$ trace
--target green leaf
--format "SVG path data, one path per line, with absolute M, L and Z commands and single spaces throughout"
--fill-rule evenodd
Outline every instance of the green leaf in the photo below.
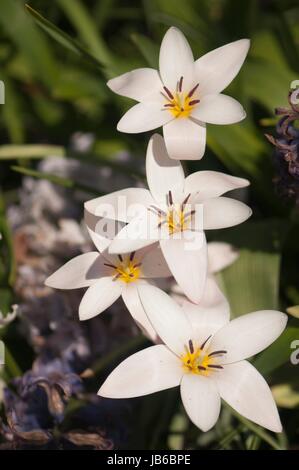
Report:
M 261 222 L 248 222 L 230 230 L 226 233 L 218 232 L 215 239 L 227 241 L 233 245 L 238 250 L 240 255 L 237 261 L 220 273 L 218 275 L 221 286 L 230 303 L 232 316 L 234 317 L 254 311 L 266 309 L 275 309 L 279 308 L 279 291 L 280 251 L 282 243 L 286 234 L 287 226 L 283 221 L 270 219 L 272 220 Z
M 95 23 L 87 8 L 83 4 L 80 0 L 56 0 L 74 26 L 77 30 L 83 42 L 87 45 L 94 57 L 98 59 L 101 64 L 110 65 L 113 60 L 110 52 L 101 37 L 98 31 Z
M 104 194 L 93 188 L 81 184 L 69 178 L 62 177 L 52 174 L 41 172 L 23 167 L 13 166 L 12 165 L 11 169 L 16 172 L 22 174 L 26 176 L 30 176 L 34 178 L 47 180 L 53 183 L 68 189 L 85 191 L 85 192 L 97 195 L 101 195 Z
M 30 67 L 31 74 L 42 80 L 46 86 L 51 87 L 57 78 L 58 68 L 46 38 L 40 32 L 27 16 L 24 11 L 22 2 L 15 0 L 1 0 L 1 6 L 0 23 L 3 28 L 21 53 Z
M 52 145 L 26 144 L 28 145 L 4 145 L 0 146 L 0 160 L 28 159 L 40 158 L 53 156 L 54 157 L 65 156 L 65 151 L 63 147 L 56 146 Z
M 277 368 L 282 366 L 287 363 L 290 363 L 290 357 L 294 349 L 291 349 L 291 343 L 296 340 L 299 340 L 299 327 L 288 326 L 281 336 L 268 348 L 258 356 L 256 360 L 253 363 L 256 368 L 264 375 L 269 375 Z M 295 369 L 298 365 L 293 365 L 295 374 Z
M 135 34 L 131 34 L 131 39 L 132 41 L 139 50 L 142 55 L 145 59 L 148 65 L 153 68 L 158 69 L 159 46 L 156 44 L 150 39 L 142 34 L 134 33 Z
M 30 6 L 26 5 L 25 7 L 27 11 L 41 28 L 46 32 L 54 39 L 59 43 L 65 47 L 78 55 L 96 67 L 102 69 L 103 65 L 100 61 L 91 54 L 74 39 L 72 38 L 66 33 L 45 18 Z
M 299 319 L 299 305 L 295 305 L 297 306 L 288 307 L 287 309 L 287 313 L 294 317 L 295 318 Z
M 292 409 L 299 407 L 299 390 L 294 387 L 294 384 L 283 383 L 283 384 L 276 385 L 272 387 L 272 391 L 275 401 L 279 407 L 287 408 Z

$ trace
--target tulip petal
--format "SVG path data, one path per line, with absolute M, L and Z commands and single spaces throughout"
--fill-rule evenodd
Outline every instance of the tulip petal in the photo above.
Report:
M 123 222 L 129 222 L 143 211 L 144 207 L 154 203 L 154 201 L 149 191 L 144 188 L 127 188 L 127 189 L 116 191 L 106 195 L 85 202 L 84 207 L 86 212 L 92 215 L 108 219 L 117 220 Z M 91 230 L 98 232 L 88 224 L 88 220 L 85 216 L 85 220 Z
M 263 310 L 240 316 L 218 331 L 212 339 L 210 345 L 211 350 L 226 350 L 227 352 L 223 358 L 222 363 L 227 364 L 242 360 L 250 357 L 258 353 L 266 348 L 278 338 L 286 327 L 287 319 L 287 315 L 278 311 L 268 310 Z
M 249 49 L 250 43 L 249 39 L 242 39 L 237 41 L 227 44 L 212 51 L 199 58 L 195 63 L 195 71 L 197 79 L 200 84 L 200 89 L 202 94 L 219 93 L 226 88 L 238 73 L 245 59 Z
M 156 69 L 146 68 L 140 68 L 127 73 L 125 73 L 108 81 L 107 86 L 113 91 L 118 94 L 141 102 L 152 101 L 156 101 L 161 102 L 161 93 L 163 86 L 159 74 Z
M 185 409 L 191 421 L 200 429 L 205 432 L 211 429 L 216 423 L 219 417 L 221 405 L 220 396 L 214 381 L 202 376 L 193 374 L 185 374 L 183 377 L 180 388 L 182 401 Z
M 178 118 L 169 122 L 163 126 L 163 133 L 167 150 L 170 158 L 178 160 L 200 160 L 204 155 L 206 144 L 206 128 L 204 123 L 194 122 L 190 119 L 186 118 Z
M 205 286 L 204 292 L 199 304 L 190 303 L 187 299 L 183 302 L 182 307 L 188 318 L 195 332 L 195 337 L 199 345 L 202 344 L 209 336 L 214 334 L 229 322 L 230 312 L 230 308 L 227 300 L 219 288 L 213 277 L 208 277 Z
M 193 54 L 189 44 L 182 32 L 178 29 L 174 27 L 169 28 L 164 37 L 161 44 L 159 60 L 159 68 L 162 81 L 166 87 L 170 88 L 170 91 L 175 92 L 178 83 L 181 77 L 183 77 L 183 89 L 188 92 L 194 85 L 195 74 Z
M 183 237 L 179 238 L 170 238 L 166 240 L 160 240 L 160 245 L 166 261 L 174 277 L 186 296 L 192 301 L 196 303 L 200 301 L 204 289 L 207 273 L 207 251 L 206 240 L 203 232 L 193 232 L 185 231 Z
M 221 172 L 204 170 L 190 174 L 185 180 L 185 186 L 184 190 L 186 195 L 190 193 L 193 195 L 193 199 L 200 201 L 211 198 L 220 196 L 226 192 L 245 187 L 250 184 L 248 180 L 241 178 L 232 176 Z
M 147 210 L 144 210 L 142 214 L 134 219 L 119 232 L 109 246 L 109 252 L 113 254 L 127 253 L 138 250 L 142 248 L 150 245 L 158 241 L 160 237 L 160 230 L 158 226 L 159 221 L 158 216 Z
M 84 295 L 81 301 L 79 308 L 79 316 L 80 320 L 88 320 L 92 318 L 101 313 L 113 304 L 120 296 L 123 289 L 122 283 L 118 281 L 113 281 L 112 277 L 103 277 L 92 284 L 88 289 Z
M 99 277 L 107 275 L 107 269 L 105 265 L 104 266 L 105 260 L 98 252 L 90 252 L 78 256 L 72 259 L 46 279 L 45 284 L 50 287 L 61 289 L 73 289 L 91 286 Z
M 166 148 L 164 140 L 159 134 L 155 134 L 150 140 L 148 145 L 146 159 L 146 166 L 147 182 L 151 193 L 154 199 L 160 202 L 166 203 L 166 196 L 170 190 L 173 195 L 174 202 L 182 196 L 184 187 L 184 172 L 180 162 L 169 158 Z
M 193 338 L 193 332 L 191 326 L 182 309 L 176 303 L 173 299 L 160 289 L 154 286 L 148 285 L 140 285 L 138 288 L 141 302 L 148 317 L 158 335 L 162 340 L 172 351 L 178 355 L 181 355 L 184 351 L 184 346 L 188 344 L 189 340 Z
M 111 242 L 111 238 L 107 238 L 97 233 L 92 230 L 87 226 L 88 233 L 94 244 L 100 253 L 101 253 L 106 250 Z
M 225 197 L 219 197 L 217 198 L 211 198 L 203 201 L 203 226 L 205 230 L 212 229 L 217 229 L 231 227 L 239 224 L 243 222 L 248 219 L 252 215 L 252 210 L 248 206 L 241 202 L 237 200 Z
M 149 249 L 142 259 L 141 276 L 145 278 L 158 278 L 171 277 L 172 274 L 166 262 L 163 254 L 159 244 L 158 243 L 149 248 Z
M 233 364 L 227 365 L 219 373 L 215 374 L 215 379 L 221 396 L 229 405 L 246 418 L 274 432 L 281 432 L 282 428 L 277 408 L 270 389 L 267 383 L 260 373 L 247 361 L 243 361 Z
M 239 255 L 238 251 L 231 245 L 227 243 L 223 242 L 209 242 L 208 245 L 208 271 L 211 273 L 215 273 L 219 272 L 234 263 L 238 259 Z
M 118 123 L 117 128 L 118 131 L 128 133 L 139 133 L 149 131 L 157 128 L 165 124 L 175 118 L 159 103 L 138 103 L 128 110 L 123 116 Z
M 200 103 L 192 110 L 192 118 L 207 123 L 223 125 L 236 123 L 242 120 L 246 117 L 246 113 L 242 106 L 238 101 L 231 97 L 223 94 L 218 94 L 212 95 L 206 95 L 200 99 Z
M 139 297 L 138 288 L 139 283 L 138 283 L 127 284 L 124 288 L 122 292 L 122 297 L 125 304 L 130 313 L 135 321 L 147 337 L 154 342 L 157 340 L 157 335 L 146 314 Z
M 156 392 L 178 386 L 181 380 L 183 371 L 178 358 L 163 345 L 156 345 L 138 352 L 123 361 L 108 377 L 100 389 L 98 395 L 111 398 L 129 398 L 147 395 Z

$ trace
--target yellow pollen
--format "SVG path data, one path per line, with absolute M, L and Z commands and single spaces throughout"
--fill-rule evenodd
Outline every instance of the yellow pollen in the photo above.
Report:
M 199 347 L 192 353 L 189 351 L 184 355 L 181 358 L 184 371 L 198 375 L 203 375 L 207 376 L 212 371 L 208 369 L 208 365 L 212 363 L 212 359 L 206 355 L 202 355 L 202 351 Z
M 185 346 L 185 354 L 181 355 L 182 366 L 185 372 L 186 373 L 190 373 L 198 375 L 209 376 L 211 373 L 224 368 L 219 364 L 219 358 L 226 354 L 226 351 L 222 350 L 211 352 L 210 354 L 208 350 L 204 351 L 205 345 L 209 338 L 199 347 L 194 347 L 193 343 L 190 339 L 189 343 L 189 347 Z
M 187 95 L 183 97 L 176 93 L 174 99 L 169 103 L 174 105 L 173 107 L 169 107 L 169 110 L 174 117 L 177 118 L 187 118 L 190 114 L 195 105 L 190 105 L 194 100 Z
M 126 263 L 127 262 L 122 262 L 122 263 L 115 267 L 116 274 L 115 278 L 124 282 L 127 283 L 135 282 L 140 277 L 141 273 L 140 264 L 136 263 L 136 261 L 129 261 Z
M 176 208 L 173 204 L 168 210 L 167 214 L 160 214 L 160 225 L 166 224 L 167 227 L 170 235 L 178 232 L 182 232 L 187 229 L 191 228 L 191 221 L 193 212 L 189 210 L 181 205 L 177 205 Z
M 187 94 L 183 92 L 183 84 L 184 78 L 182 75 L 177 83 L 177 88 L 175 92 L 171 92 L 165 85 L 163 88 L 163 95 L 167 100 L 164 105 L 164 109 L 168 110 L 176 118 L 188 118 L 192 110 L 200 101 L 200 99 L 198 99 L 197 90 L 199 86 L 198 82 Z
M 168 229 L 170 234 L 172 234 L 179 231 L 183 231 L 187 228 L 188 222 L 188 220 L 185 220 L 185 216 L 183 211 L 180 210 L 170 209 L 167 215 L 167 223 Z

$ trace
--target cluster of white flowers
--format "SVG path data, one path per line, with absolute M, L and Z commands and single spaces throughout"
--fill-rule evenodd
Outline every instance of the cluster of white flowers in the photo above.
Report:
M 83 254 L 71 260 L 48 278 L 46 284 L 51 287 L 63 289 L 88 288 L 82 299 L 79 309 L 80 320 L 87 320 L 103 312 L 121 296 L 136 323 L 155 345 L 133 355 L 124 361 L 113 371 L 99 390 L 99 395 L 112 398 L 129 398 L 148 394 L 180 385 L 182 402 L 191 420 L 204 432 L 212 428 L 219 417 L 221 398 L 245 417 L 275 432 L 281 432 L 281 424 L 275 403 L 268 385 L 260 374 L 246 359 L 268 347 L 282 332 L 286 325 L 286 315 L 276 311 L 258 311 L 229 321 L 230 314 L 228 301 L 218 287 L 213 274 L 235 260 L 237 254 L 226 244 L 206 244 L 205 231 L 229 227 L 242 223 L 251 216 L 251 209 L 243 203 L 223 195 L 231 190 L 247 187 L 249 181 L 214 171 L 200 171 L 185 177 L 180 160 L 201 159 L 205 152 L 206 132 L 205 123 L 230 124 L 241 120 L 246 116 L 242 106 L 234 99 L 221 93 L 240 70 L 249 48 L 249 40 L 243 39 L 219 48 L 194 61 L 191 49 L 183 34 L 175 28 L 170 28 L 163 39 L 160 51 L 159 71 L 147 68 L 135 70 L 109 81 L 108 86 L 116 93 L 140 101 L 123 116 L 118 125 L 120 131 L 134 133 L 147 131 L 163 125 L 164 138 L 156 133 L 149 141 L 146 158 L 146 172 L 148 188 L 128 188 L 85 202 L 86 224 L 97 251 Z M 171 297 L 162 290 L 160 279 L 173 277 L 177 284 Z

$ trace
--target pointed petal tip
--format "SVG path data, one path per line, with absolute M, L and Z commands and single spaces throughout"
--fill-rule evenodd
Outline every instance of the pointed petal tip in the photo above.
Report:
M 44 284 L 46 287 L 55 288 L 55 287 L 56 286 L 52 285 L 51 280 L 52 275 L 48 277 L 44 282 Z

